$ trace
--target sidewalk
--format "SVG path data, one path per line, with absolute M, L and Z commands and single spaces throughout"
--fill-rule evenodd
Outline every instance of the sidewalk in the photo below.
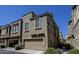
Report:
M 43 54 L 45 52 L 43 51 L 37 50 L 33 50 L 25 49 L 19 50 L 15 50 L 15 48 L 12 48 L 9 47 L 1 49 L 4 50 L 17 52 L 28 54 Z
M 61 54 L 67 54 L 69 52 L 64 52 Z

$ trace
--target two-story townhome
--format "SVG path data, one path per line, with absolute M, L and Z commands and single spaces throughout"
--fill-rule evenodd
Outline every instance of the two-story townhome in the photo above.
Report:
M 21 38 L 21 20 L 16 20 L 18 21 L 15 21 L 7 25 L 1 27 L 1 33 L 0 40 L 2 40 L 5 44 L 7 46 L 13 46 L 18 43 L 20 42 Z
M 33 14 L 35 13 L 31 13 L 22 17 L 23 23 L 22 39 L 23 39 L 25 47 L 26 48 L 32 49 L 45 50 L 49 47 L 56 47 L 57 45 L 57 41 L 58 37 L 57 39 L 58 36 L 56 36 L 60 34 L 57 32 L 58 30 L 57 31 L 58 27 L 54 20 L 53 21 L 53 17 L 52 14 L 51 14 L 47 12 L 45 13 L 38 15 Z M 31 17 L 28 17 L 29 16 Z
M 6 44 L 7 40 L 7 39 L 9 36 L 9 29 L 8 31 L 9 27 L 8 25 L 4 25 L 6 26 L 2 26 L 0 29 L 1 29 L 0 34 L 0 40 L 3 44 L 4 42 L 6 46 L 7 42 Z
M 59 38 L 58 40 L 59 35 L 59 31 L 58 27 L 53 18 L 53 15 L 51 13 L 47 12 L 43 13 L 39 15 L 37 15 L 33 12 L 30 12 L 30 13 L 23 15 L 20 19 L 20 20 L 10 23 L 7 28 L 6 27 L 7 31 L 8 32 L 6 32 L 4 31 L 6 31 L 6 30 L 4 30 L 3 31 L 1 27 L 1 34 L 0 40 L 9 40 L 5 43 L 9 46 L 15 46 L 17 44 L 22 43 L 22 46 L 27 49 L 41 50 L 45 50 L 50 47 L 57 47 L 58 45 Z M 8 37 L 5 37 L 5 35 L 2 39 L 2 34 L 5 33 L 3 32 L 7 33 L 8 34 Z M 3 27 L 5 27 L 4 25 Z M 6 39 L 3 39 L 4 38 Z
M 23 24 L 24 28 L 23 26 L 22 38 L 25 43 L 24 46 L 25 44 L 25 48 L 34 49 L 39 49 L 43 50 L 48 48 L 48 39 L 47 30 L 48 32 L 47 28 L 47 24 L 48 14 L 43 14 L 45 15 L 41 14 L 43 15 L 38 15 L 37 17 L 37 15 L 33 17 L 33 15 L 36 15 L 32 13 L 31 13 L 27 15 L 23 17 L 22 16 Z M 28 17 L 29 16 L 31 17 Z
M 10 32 L 9 37 L 9 45 L 12 46 L 16 45 L 17 44 L 22 40 L 21 37 L 22 37 L 21 33 L 22 29 L 21 20 L 16 20 L 18 21 L 15 21 L 9 24 L 10 25 L 9 32 Z

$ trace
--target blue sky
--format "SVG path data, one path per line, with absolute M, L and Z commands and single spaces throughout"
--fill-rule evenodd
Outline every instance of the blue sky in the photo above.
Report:
M 70 19 L 71 12 L 72 8 L 71 10 L 72 6 L 70 5 L 46 5 L 42 6 L 42 5 L 37 6 L 39 5 L 36 6 L 32 5 L 34 6 L 30 5 L 32 6 L 26 5 L 21 5 L 17 6 L 19 5 L 15 6 L 17 5 L 11 6 L 5 5 L 7 6 L 3 5 L 5 6 L 0 6 L 0 25 L 4 25 L 9 23 L 18 19 L 23 15 L 27 13 L 32 11 L 36 13 L 37 14 L 38 14 L 48 11 L 53 13 L 54 15 L 54 19 L 57 24 L 59 27 L 60 32 L 62 32 L 63 36 L 64 36 L 64 38 L 67 33 L 68 28 L 67 30 L 68 27 L 68 22 Z

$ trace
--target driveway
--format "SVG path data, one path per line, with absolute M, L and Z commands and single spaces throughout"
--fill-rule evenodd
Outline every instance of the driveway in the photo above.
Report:
M 4 50 L 0 49 L 0 54 L 25 54 L 23 53 L 11 51 Z
M 25 49 L 19 50 L 15 50 L 15 48 L 8 47 L 6 48 L 0 49 L 0 54 L 42 54 L 46 51 L 34 50 Z

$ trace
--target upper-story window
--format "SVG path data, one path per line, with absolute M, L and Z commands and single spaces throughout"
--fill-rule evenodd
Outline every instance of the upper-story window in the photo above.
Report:
M 25 23 L 25 31 L 29 31 L 29 23 Z
M 35 29 L 41 28 L 40 27 L 40 20 L 41 19 L 37 18 L 35 20 Z
M 19 29 L 19 25 L 14 25 L 12 28 L 12 32 L 14 33 L 18 32 Z
M 18 24 L 15 28 L 15 32 L 18 32 L 19 28 Z
M 4 30 L 1 30 L 1 35 L 4 36 L 6 35 L 6 29 L 2 29 Z

